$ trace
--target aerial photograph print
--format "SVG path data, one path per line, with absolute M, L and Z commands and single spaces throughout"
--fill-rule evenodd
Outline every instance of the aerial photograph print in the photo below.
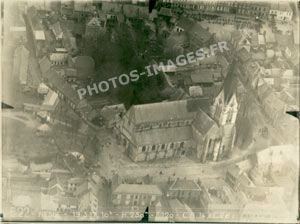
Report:
M 1 65 L 1 155 L 0 220 L 5 223 L 79 222 L 120 223 L 128 222 L 175 223 L 297 223 L 300 219 L 299 198 L 299 88 L 300 84 L 299 63 L 299 22 L 300 2 L 296 0 L 0 0 Z

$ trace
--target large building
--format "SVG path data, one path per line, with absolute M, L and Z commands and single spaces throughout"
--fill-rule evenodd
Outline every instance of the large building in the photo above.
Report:
M 204 163 L 207 159 L 215 161 L 220 159 L 231 151 L 235 134 L 235 122 L 237 114 L 238 106 L 236 95 L 237 78 L 233 70 L 235 66 L 235 62 L 231 67 L 220 91 L 211 107 L 209 103 L 202 99 L 191 99 L 132 106 L 117 124 L 115 129 L 119 140 L 126 148 L 129 156 L 133 161 L 141 161 L 167 158 L 189 154 L 195 149 L 197 152 L 197 158 Z
M 272 3 L 271 6 L 269 14 L 272 18 L 273 15 L 276 20 L 287 21 L 291 21 L 293 16 L 293 11 L 290 6 L 289 3 L 290 2 L 280 2 L 276 3 Z
M 167 4 L 171 3 L 171 7 L 175 9 L 178 8 L 184 8 L 185 10 L 189 10 L 188 14 L 189 13 L 193 14 L 202 12 L 208 15 L 215 14 L 229 13 L 238 15 L 243 16 L 264 18 L 268 18 L 268 14 L 270 9 L 270 4 L 266 2 L 260 2 L 238 1 L 203 1 L 187 0 L 189 1 L 183 0 L 164 0 L 163 2 Z

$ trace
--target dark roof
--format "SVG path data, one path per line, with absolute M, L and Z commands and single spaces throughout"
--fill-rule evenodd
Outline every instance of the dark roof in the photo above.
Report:
M 104 2 L 106 1 L 102 2 L 102 11 L 106 11 L 106 12 L 110 11 L 115 12 L 120 12 L 122 8 L 122 4 L 120 4 L 112 2 Z
M 63 32 L 59 21 L 51 25 L 51 29 L 57 39 L 60 38 L 64 37 L 63 36 Z
M 223 84 L 224 98 L 224 102 L 227 103 L 229 103 L 228 102 L 236 91 L 238 83 L 238 80 L 236 72 L 235 72 L 238 61 L 234 61 L 233 64 L 231 64 L 227 75 L 225 79 Z
M 151 129 L 146 131 L 138 132 L 135 133 L 135 138 L 136 144 L 140 146 L 143 145 L 152 145 L 168 143 L 173 142 L 179 142 L 191 140 L 193 136 L 192 132 L 192 128 L 189 126 L 186 126 L 182 127 L 165 128 L 159 129 Z
M 238 30 L 236 30 L 231 33 L 231 38 L 237 41 L 239 41 L 242 37 L 242 35 L 240 31 Z
M 194 25 L 194 21 L 185 17 L 181 17 L 177 22 L 176 25 L 187 31 L 188 30 Z
M 43 58 L 39 60 L 39 64 L 42 74 L 44 74 L 49 71 L 51 67 L 51 63 L 49 59 L 45 56 Z
M 244 48 L 243 48 L 239 50 L 238 53 L 238 57 L 243 63 L 251 59 L 251 54 Z
M 134 120 L 136 124 L 142 123 L 162 121 L 173 120 L 187 119 L 191 118 L 191 120 L 194 116 L 196 111 L 192 111 L 187 107 L 188 103 L 188 100 L 179 100 L 181 101 L 176 101 L 156 103 L 140 105 L 135 105 L 130 108 L 128 112 L 129 118 Z
M 64 95 L 65 95 L 66 98 L 70 100 L 76 105 L 80 104 L 80 100 L 77 93 L 61 76 L 55 72 L 51 71 L 53 72 L 48 72 L 46 75 L 46 77 L 50 83 Z
M 130 5 L 124 4 L 123 7 L 123 11 L 124 15 L 130 18 L 135 17 L 137 16 L 138 12 L 138 6 L 134 5 Z
M 113 193 L 128 194 L 141 194 L 158 195 L 162 195 L 162 193 L 160 189 L 155 185 L 137 184 L 121 184 L 115 189 Z
M 171 9 L 163 7 L 163 9 L 162 7 L 158 13 L 158 15 L 170 17 L 174 16 L 173 15 Z
M 93 72 L 95 67 L 95 63 L 92 57 L 86 56 L 77 56 L 75 59 L 74 66 L 77 70 L 78 68 L 78 72 Z
M 215 131 L 211 134 L 218 134 L 219 130 L 219 129 L 215 121 L 211 118 L 204 112 L 201 110 L 199 110 L 197 114 L 193 123 L 193 125 L 203 136 L 207 134 L 211 130 Z
M 212 73 L 206 73 L 204 74 L 192 74 L 191 77 L 191 81 L 194 83 L 212 83 L 214 82 L 213 75 Z

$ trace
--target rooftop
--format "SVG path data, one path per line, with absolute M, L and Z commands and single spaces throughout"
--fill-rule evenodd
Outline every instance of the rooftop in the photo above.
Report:
M 179 179 L 177 180 L 175 180 L 173 184 L 170 186 L 169 190 L 192 190 L 201 191 L 201 189 L 199 185 L 193 180 Z
M 112 192 L 118 194 L 118 193 L 123 194 L 140 194 L 157 195 L 162 195 L 162 193 L 160 189 L 155 185 L 151 185 L 133 184 L 122 184 L 120 185 Z
M 135 140 L 138 146 L 139 145 L 153 145 L 166 143 L 175 142 L 179 142 L 191 140 L 193 136 L 192 132 L 192 128 L 189 126 L 185 126 L 183 127 L 164 128 L 160 129 L 152 129 L 135 133 Z

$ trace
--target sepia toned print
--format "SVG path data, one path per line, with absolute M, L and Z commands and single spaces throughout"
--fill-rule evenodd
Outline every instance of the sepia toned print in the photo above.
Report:
M 2 130 L 2 193 L 2 218 L 3 222 L 18 221 L 102 221 L 185 222 L 296 223 L 299 215 L 299 5 L 297 1 L 278 1 L 132 0 L 3 0 L 1 6 L 1 18 Z

